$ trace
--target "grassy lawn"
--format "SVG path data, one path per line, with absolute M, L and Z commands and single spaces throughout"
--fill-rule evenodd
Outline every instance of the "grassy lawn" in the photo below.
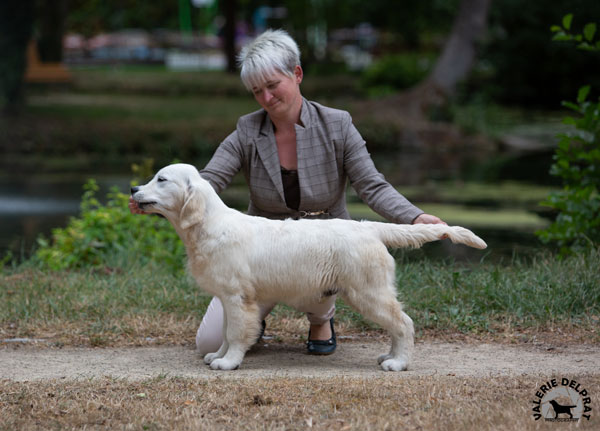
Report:
M 210 299 L 199 291 L 183 272 L 172 273 L 150 263 L 142 267 L 134 264 L 124 269 L 103 268 L 57 272 L 42 270 L 27 264 L 11 269 L 4 269 L 0 281 L 0 338 L 24 337 L 41 338 L 59 345 L 135 345 L 192 343 L 196 329 Z M 419 333 L 449 333 L 458 332 L 475 335 L 493 336 L 517 330 L 542 330 L 555 327 L 578 328 L 583 337 L 598 341 L 600 335 L 595 328 L 600 322 L 600 274 L 597 270 L 600 259 L 600 251 L 561 259 L 550 255 L 540 255 L 528 262 L 515 261 L 510 265 L 488 263 L 463 265 L 450 262 L 408 259 L 405 253 L 397 252 L 397 281 L 400 298 L 413 318 Z M 304 334 L 303 317 L 291 309 L 279 305 L 268 325 L 283 339 L 296 339 L 298 333 Z M 337 318 L 345 332 L 354 333 L 378 329 L 339 300 Z
M 275 378 L 229 378 L 191 379 L 166 374 L 138 381 L 112 378 L 71 378 L 28 382 L 0 381 L 0 430 L 70 429 L 211 430 L 367 430 L 424 429 L 449 430 L 535 430 L 546 424 L 533 420 L 531 398 L 545 378 L 529 375 L 517 376 L 461 377 L 443 374 L 417 377 L 398 374 L 371 377 Z M 538 342 L 548 335 L 559 345 L 600 342 L 600 275 L 597 270 L 600 259 L 600 250 L 561 259 L 546 253 L 526 262 L 515 261 L 510 265 L 460 265 L 449 262 L 411 261 L 398 252 L 397 278 L 400 298 L 415 321 L 418 338 L 444 338 L 517 343 Z M 57 347 L 68 345 L 101 347 L 193 343 L 195 331 L 209 300 L 181 273 L 169 273 L 152 264 L 117 269 L 103 268 L 56 272 L 40 270 L 31 263 L 4 269 L 0 276 L 0 338 L 19 337 L 40 338 Z M 306 318 L 286 307 L 278 306 L 267 320 L 272 343 L 299 343 L 306 334 Z M 338 335 L 353 335 L 359 341 L 380 337 L 378 329 L 339 301 L 336 315 Z M 592 394 L 600 393 L 600 377 L 594 374 L 576 376 Z M 597 429 L 598 421 L 593 413 L 591 421 L 582 420 L 576 425 L 583 430 Z
M 541 428 L 555 429 L 575 425 L 542 423 L 533 419 L 530 400 L 540 383 L 539 377 L 529 376 L 513 377 L 463 378 L 448 376 L 406 378 L 387 375 L 366 379 L 341 377 L 325 379 L 233 379 L 203 380 L 164 377 L 138 382 L 109 379 L 15 383 L 0 380 L 0 430 L 74 429 L 199 430 L 334 430 L 338 431 L 361 430 L 499 430 L 537 430 Z M 600 393 L 600 376 L 577 376 L 585 382 L 587 390 L 594 395 Z M 591 421 L 581 419 L 576 428 L 587 430 L 597 429 L 598 420 L 593 409 Z

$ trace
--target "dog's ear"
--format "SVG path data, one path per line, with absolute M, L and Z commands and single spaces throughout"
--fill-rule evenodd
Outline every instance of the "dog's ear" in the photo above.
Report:
M 180 225 L 182 229 L 187 229 L 194 225 L 199 224 L 202 220 L 204 213 L 204 200 L 200 192 L 198 187 L 188 182 L 184 198 L 184 202 L 180 214 Z

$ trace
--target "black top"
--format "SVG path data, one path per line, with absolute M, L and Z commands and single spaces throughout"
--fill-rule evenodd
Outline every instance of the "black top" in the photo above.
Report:
M 293 209 L 297 211 L 299 209 L 300 201 L 300 188 L 297 170 L 288 170 L 282 167 L 281 166 L 281 171 L 284 194 L 285 200 L 287 207 Z

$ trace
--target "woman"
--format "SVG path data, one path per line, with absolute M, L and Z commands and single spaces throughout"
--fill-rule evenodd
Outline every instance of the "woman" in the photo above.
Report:
M 376 169 L 367 151 L 364 141 L 352 123 L 350 115 L 346 112 L 326 107 L 303 98 L 300 89 L 303 77 L 298 46 L 288 34 L 281 30 L 267 30 L 240 52 L 241 80 L 263 109 L 239 118 L 235 131 L 224 140 L 201 173 L 219 193 L 228 185 L 235 174 L 241 170 L 244 174 L 250 190 L 250 202 L 248 214 L 278 219 L 291 218 L 350 218 L 345 204 L 345 190 L 348 179 L 361 198 L 375 211 L 390 221 L 398 223 L 445 223 L 437 217 L 423 213 L 395 190 Z M 299 310 L 306 312 L 310 325 L 307 347 L 310 354 L 332 354 L 337 347 L 333 323 L 336 294 L 332 292 L 317 303 L 308 303 Z M 218 350 L 222 341 L 223 308 L 218 298 L 213 298 L 198 330 L 196 341 L 198 351 L 203 354 Z M 263 319 L 276 304 L 261 304 Z M 130 208 L 133 213 L 142 213 L 131 200 Z

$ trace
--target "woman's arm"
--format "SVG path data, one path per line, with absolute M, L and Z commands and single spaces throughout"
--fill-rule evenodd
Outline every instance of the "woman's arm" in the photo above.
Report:
M 416 223 L 444 223 L 440 218 L 426 214 L 420 209 L 411 203 L 386 181 L 384 177 L 376 168 L 367 150 L 365 141 L 352 123 L 349 113 L 344 120 L 345 139 L 344 146 L 344 168 L 353 187 L 361 199 L 374 211 L 392 222 L 409 224 Z
M 200 173 L 204 179 L 208 180 L 217 193 L 219 193 L 228 186 L 235 175 L 241 168 L 243 159 L 243 154 L 240 141 L 238 137 L 238 131 L 236 130 L 227 137 L 218 147 L 211 159 Z

